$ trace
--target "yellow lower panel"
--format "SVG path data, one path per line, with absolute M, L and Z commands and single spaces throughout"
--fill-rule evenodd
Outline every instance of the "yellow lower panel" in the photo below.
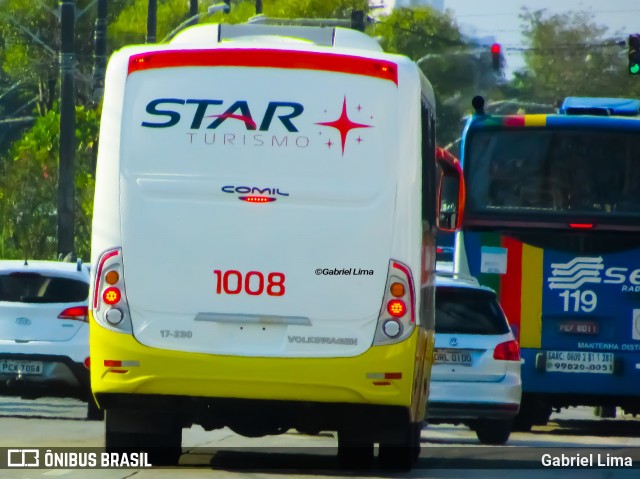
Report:
M 373 347 L 358 357 L 334 358 L 280 358 L 227 356 L 190 353 L 153 348 L 142 345 L 130 335 L 111 332 L 101 327 L 91 318 L 90 336 L 91 356 L 91 380 L 93 393 L 160 394 L 203 397 L 233 397 L 237 398 L 356 403 L 384 405 L 411 406 L 415 365 L 432 358 L 425 351 L 432 342 L 425 338 L 425 332 L 417 328 L 409 339 L 395 345 Z M 402 379 L 377 379 L 367 378 L 368 373 L 402 373 Z M 139 366 L 105 367 L 104 360 L 137 361 Z M 375 385 L 374 382 L 388 382 L 390 385 Z

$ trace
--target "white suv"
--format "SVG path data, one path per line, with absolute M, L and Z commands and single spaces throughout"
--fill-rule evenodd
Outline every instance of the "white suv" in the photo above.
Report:
M 436 336 L 427 415 L 429 423 L 462 423 L 473 429 L 482 444 L 505 444 L 509 438 L 513 420 L 519 409 L 521 396 L 520 355 L 519 348 L 493 290 L 482 286 L 473 277 L 464 277 L 448 272 L 439 272 L 436 276 Z
M 102 413 L 97 407 L 91 394 L 89 371 L 89 346 L 87 314 L 89 285 L 89 265 L 50 261 L 16 261 L 2 260 L 0 264 L 0 395 L 13 396 L 34 399 L 40 397 L 74 397 L 88 402 L 88 419 L 102 419 Z

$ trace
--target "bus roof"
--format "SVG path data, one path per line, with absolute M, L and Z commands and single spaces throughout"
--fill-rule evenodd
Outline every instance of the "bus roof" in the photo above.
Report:
M 507 115 L 503 116 L 483 115 L 476 115 L 472 116 L 468 126 L 473 129 L 494 128 L 521 128 L 525 127 L 548 128 L 562 128 L 599 129 L 640 131 L 640 117 L 618 116 L 578 115 L 548 114 L 532 114 L 530 115 Z
M 580 114 L 592 114 L 610 116 L 608 115 L 638 116 L 640 112 L 640 101 L 635 99 L 619 98 L 603 98 L 581 97 L 567 97 L 560 108 L 559 113 L 571 115 Z

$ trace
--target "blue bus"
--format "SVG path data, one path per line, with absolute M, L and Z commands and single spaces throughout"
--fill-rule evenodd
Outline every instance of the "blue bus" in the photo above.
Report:
M 523 398 L 515 429 L 529 430 L 532 425 L 546 424 L 553 409 L 582 405 L 599 407 L 602 413 L 611 415 L 617 406 L 631 414 L 640 413 L 640 101 L 632 99 L 568 97 L 555 114 L 493 116 L 483 112 L 483 99 L 474 98 L 475 114 L 466 122 L 461 143 L 461 159 L 466 187 L 466 204 L 463 229 L 456 238 L 455 270 L 476 276 L 481 283 L 495 289 L 522 348 Z

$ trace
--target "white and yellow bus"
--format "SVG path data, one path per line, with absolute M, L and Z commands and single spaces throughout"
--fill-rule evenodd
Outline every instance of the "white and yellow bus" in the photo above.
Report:
M 346 461 L 370 461 L 376 442 L 382 464 L 409 468 L 418 455 L 428 389 L 433 341 L 433 276 L 439 186 L 436 181 L 434 100 L 432 88 L 416 64 L 403 56 L 384 54 L 374 40 L 360 32 L 339 28 L 208 24 L 187 29 L 167 44 L 127 47 L 115 53 L 108 64 L 98 154 L 92 242 L 91 373 L 93 394 L 106 413 L 106 447 L 149 449 L 157 461 L 175 462 L 180 456 L 182 429 L 198 423 L 206 430 L 228 427 L 239 434 L 254 437 L 283 433 L 292 428 L 302 431 L 337 431 L 339 456 Z

